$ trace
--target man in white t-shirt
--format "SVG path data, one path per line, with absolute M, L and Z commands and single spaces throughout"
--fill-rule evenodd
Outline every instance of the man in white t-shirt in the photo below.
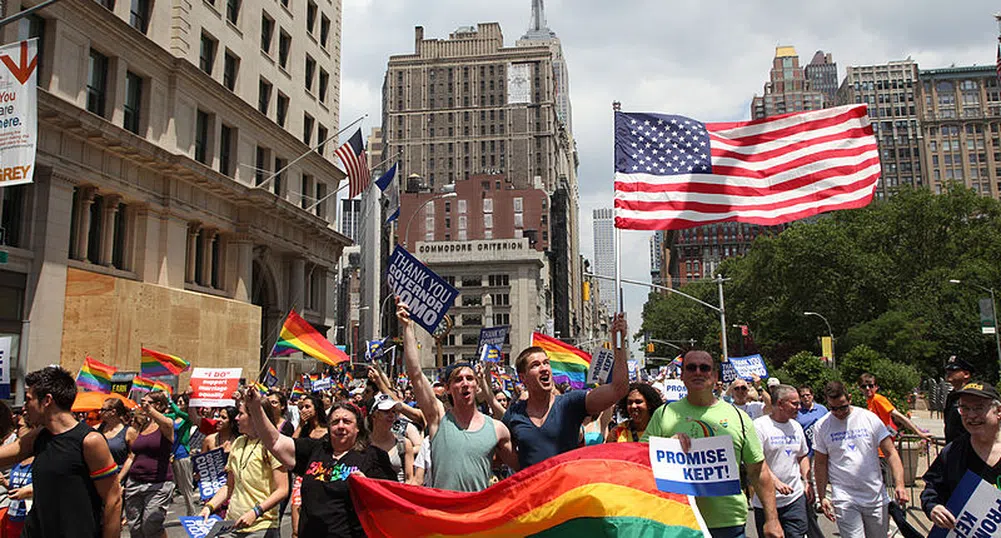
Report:
M 738 378 L 730 386 L 729 391 L 733 400 L 734 405 L 749 415 L 753 420 L 766 414 L 771 411 L 771 399 L 767 392 L 763 390 L 759 391 L 762 397 L 763 401 L 749 401 L 749 385 L 744 379 Z M 760 386 L 760 379 L 755 376 L 753 380 L 756 386 Z
M 803 429 L 795 419 L 800 405 L 798 393 L 795 387 L 779 384 L 772 388 L 772 406 L 771 413 L 754 420 L 755 429 L 763 447 L 765 459 L 775 478 L 776 502 L 778 517 L 786 538 L 803 538 L 807 532 L 807 502 L 812 502 L 813 494 L 809 481 L 810 469 L 806 439 Z M 752 499 L 756 523 L 764 520 L 764 510 L 756 494 Z M 758 536 L 764 535 L 759 523 Z
M 839 382 L 829 382 L 824 391 L 830 413 L 816 423 L 814 437 L 816 490 L 826 517 L 837 524 L 842 538 L 886 538 L 889 529 L 888 510 L 889 501 L 879 464 L 879 449 L 886 456 L 896 484 L 895 491 L 896 502 L 903 507 L 909 500 L 904 484 L 903 467 L 888 430 L 878 416 L 866 409 L 852 406 L 843 384 Z M 824 498 L 828 481 L 832 485 L 833 499 Z

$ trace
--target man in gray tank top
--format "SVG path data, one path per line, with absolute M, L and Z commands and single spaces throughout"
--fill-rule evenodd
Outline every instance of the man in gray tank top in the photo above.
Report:
M 513 450 L 509 430 L 504 424 L 479 412 L 476 406 L 477 378 L 472 366 L 467 363 L 452 364 L 446 371 L 444 378 L 446 393 L 452 402 L 452 409 L 446 412 L 443 404 L 437 399 L 430 383 L 421 370 L 414 325 L 410 317 L 408 306 L 397 298 L 397 316 L 402 327 L 405 365 L 418 405 L 424 416 L 433 459 L 431 486 L 440 489 L 468 492 L 479 491 L 488 487 L 491 476 L 491 465 L 495 449 L 502 462 L 517 470 L 517 457 Z

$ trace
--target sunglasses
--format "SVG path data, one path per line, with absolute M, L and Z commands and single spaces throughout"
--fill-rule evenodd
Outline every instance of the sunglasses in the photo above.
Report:
M 849 404 L 844 404 L 846 405 L 838 406 L 833 406 L 828 409 L 833 412 L 838 412 L 846 410 L 852 405 Z
M 875 385 L 873 384 L 864 384 L 860 385 L 860 388 L 864 390 L 869 389 L 875 387 Z
M 707 373 L 712 371 L 712 366 L 707 364 L 686 364 L 684 369 L 688 372 L 694 372 L 698 371 L 703 373 Z
M 733 387 L 732 390 L 735 391 L 739 391 L 746 392 L 748 389 L 748 387 L 744 386 L 739 386 L 737 387 Z

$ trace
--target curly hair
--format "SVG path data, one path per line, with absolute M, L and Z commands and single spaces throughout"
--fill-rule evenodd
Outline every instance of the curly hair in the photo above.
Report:
M 634 382 L 629 385 L 628 393 L 616 404 L 617 410 L 620 414 L 628 416 L 627 410 L 629 394 L 636 390 L 642 396 L 646 403 L 648 411 L 652 415 L 655 410 L 664 404 L 663 398 L 659 392 L 650 385 L 645 383 Z
M 41 400 L 47 395 L 52 395 L 52 400 L 56 407 L 63 411 L 70 411 L 77 395 L 77 389 L 75 379 L 67 370 L 57 366 L 49 366 L 27 374 L 25 378 L 25 385 L 33 394 L 36 399 Z

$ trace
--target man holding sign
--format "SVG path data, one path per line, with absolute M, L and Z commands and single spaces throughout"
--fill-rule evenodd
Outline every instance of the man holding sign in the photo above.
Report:
M 763 537 L 772 538 L 783 537 L 783 531 L 778 519 L 772 473 L 764 462 L 763 450 L 750 416 L 732 405 L 717 398 L 712 392 L 718 375 L 713 358 L 705 351 L 690 351 L 683 356 L 681 377 L 688 391 L 687 396 L 679 401 L 660 407 L 651 419 L 641 441 L 648 442 L 650 437 L 676 437 L 685 453 L 690 450 L 692 438 L 728 436 L 732 442 L 735 456 L 746 466 L 748 477 L 760 497 L 764 513 Z M 731 495 L 696 498 L 697 504 L 713 538 L 744 538 L 748 510 L 746 498 L 739 492 Z

